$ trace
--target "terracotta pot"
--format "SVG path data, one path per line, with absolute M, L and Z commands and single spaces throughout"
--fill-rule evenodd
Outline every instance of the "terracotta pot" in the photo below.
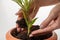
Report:
M 7 32 L 6 35 L 6 40 L 20 40 L 22 39 L 18 39 L 12 36 L 11 34 L 12 30 L 16 29 L 14 27 L 13 29 Z M 54 32 L 53 32 L 51 37 L 47 39 L 43 39 L 46 40 L 57 40 L 57 34 Z

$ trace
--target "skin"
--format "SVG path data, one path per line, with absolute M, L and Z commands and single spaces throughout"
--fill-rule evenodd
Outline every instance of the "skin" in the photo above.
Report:
M 36 36 L 41 35 L 43 35 L 47 33 L 60 28 L 59 25 L 60 27 L 59 23 L 60 25 L 60 20 L 59 22 L 60 18 L 60 2 L 59 4 L 60 0 L 34 0 L 34 1 L 31 6 L 29 14 L 30 20 L 33 18 L 34 18 L 38 11 L 40 7 L 45 6 L 53 5 L 56 4 L 56 5 L 51 11 L 48 17 L 42 22 L 40 26 L 42 28 L 35 31 L 33 31 L 30 35 L 30 37 L 38 35 Z M 23 18 L 22 10 L 19 10 L 16 15 L 18 15 L 17 21 L 18 20 L 19 20 Z M 23 30 L 20 28 L 19 27 L 17 23 L 16 28 L 17 26 L 17 31 Z M 31 11 L 31 9 L 32 11 L 35 6 L 34 12 Z
M 42 22 L 40 26 L 42 28 L 40 29 L 39 29 L 35 31 L 33 31 L 30 35 L 30 37 L 34 36 L 43 35 L 52 31 L 60 28 L 60 4 L 59 4 L 55 6 L 51 11 L 48 17 Z

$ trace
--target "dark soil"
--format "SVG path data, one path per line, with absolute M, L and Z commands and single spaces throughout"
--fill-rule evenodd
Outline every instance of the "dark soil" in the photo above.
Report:
M 27 30 L 27 26 L 26 23 L 24 19 L 20 19 L 22 20 L 17 20 L 16 22 L 19 26 L 21 28 L 26 28 Z
M 16 28 L 11 31 L 12 36 L 13 36 L 19 39 L 26 40 L 43 40 L 48 38 L 52 36 L 52 32 L 50 33 L 48 33 L 44 35 L 35 36 L 30 38 L 27 36 L 27 30 L 26 32 L 27 29 L 27 27 L 26 23 L 24 19 L 22 19 L 22 20 L 15 22 L 19 24 L 20 28 L 26 28 L 26 29 L 25 31 L 20 31 L 22 32 L 18 33 Z M 37 25 L 35 25 L 31 27 L 31 32 L 35 30 L 39 29 L 39 26 Z

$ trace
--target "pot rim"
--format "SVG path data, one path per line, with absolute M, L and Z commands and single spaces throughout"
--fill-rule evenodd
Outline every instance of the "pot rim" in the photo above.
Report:
M 10 30 L 6 33 L 6 39 L 9 38 L 10 39 L 11 38 L 16 40 L 20 40 L 17 38 L 12 36 L 11 34 L 12 30 L 16 29 L 14 28 Z
M 7 40 L 7 38 L 11 39 L 11 38 L 15 40 L 22 40 L 15 37 L 14 38 L 11 34 L 12 30 L 13 30 L 17 27 L 14 28 L 10 30 L 6 33 L 6 40 Z M 52 32 L 52 36 L 47 39 L 49 39 L 53 38 L 55 34 L 57 36 L 55 32 Z M 45 38 L 45 40 L 46 40 L 46 39 Z

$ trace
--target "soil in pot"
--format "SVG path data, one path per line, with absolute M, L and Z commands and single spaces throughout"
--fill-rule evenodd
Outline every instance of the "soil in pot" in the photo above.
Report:
M 26 30 L 19 32 L 18 33 L 16 27 L 13 31 L 12 29 L 11 35 L 19 39 L 26 40 L 43 40 L 48 38 L 52 36 L 52 32 L 50 33 L 44 34 L 46 35 L 42 35 L 31 37 L 29 38 L 27 35 L 27 26 L 25 20 L 23 19 L 19 20 L 15 23 L 19 23 L 17 24 L 21 27 L 19 28 L 23 28 L 26 29 Z M 31 27 L 31 32 L 35 30 L 39 29 L 39 26 L 37 25 L 35 25 Z

